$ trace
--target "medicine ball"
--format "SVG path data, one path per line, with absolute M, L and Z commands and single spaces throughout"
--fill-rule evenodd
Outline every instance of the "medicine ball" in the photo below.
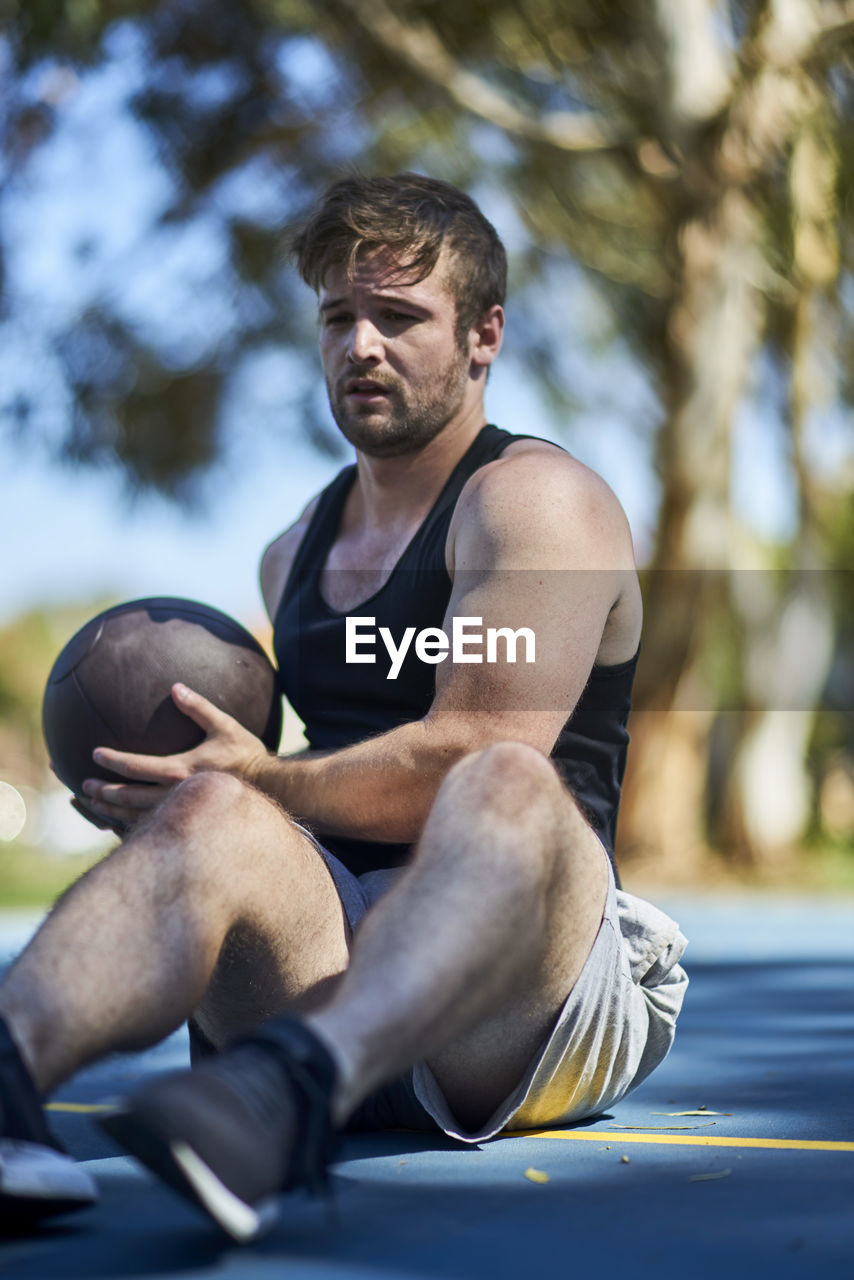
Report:
M 282 724 L 281 702 L 274 669 L 261 646 L 245 628 L 229 616 L 202 603 L 179 598 L 159 597 L 126 602 L 100 613 L 75 634 L 60 653 L 49 675 L 43 702 L 42 718 L 45 743 L 58 778 L 78 795 L 85 777 L 127 781 L 93 763 L 92 750 L 98 746 L 151 755 L 169 755 L 190 749 L 204 738 L 203 730 L 176 708 L 169 690 L 179 680 L 239 721 L 273 751 L 278 747 Z

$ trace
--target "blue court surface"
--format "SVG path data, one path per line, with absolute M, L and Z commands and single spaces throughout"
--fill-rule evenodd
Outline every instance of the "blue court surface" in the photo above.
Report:
M 573 1129 L 512 1136 L 474 1148 L 403 1132 L 348 1139 L 334 1170 L 331 1205 L 296 1192 L 284 1200 L 282 1219 L 271 1235 L 240 1248 L 114 1150 L 91 1124 L 92 1111 L 149 1073 L 187 1063 L 185 1032 L 142 1057 L 117 1057 L 86 1072 L 59 1092 L 52 1119 L 71 1152 L 90 1166 L 103 1192 L 98 1207 L 0 1243 L 0 1272 L 5 1277 L 259 1277 L 303 1277 L 307 1280 L 398 1280 L 422 1277 L 654 1277 L 783 1279 L 821 1274 L 854 1277 L 854 901 L 776 898 L 659 898 L 658 902 L 679 920 L 692 943 L 686 956 L 692 979 L 675 1046 L 668 1060 L 636 1093 L 593 1122 Z M 6 959 L 20 942 L 25 925 L 0 918 L 0 947 Z

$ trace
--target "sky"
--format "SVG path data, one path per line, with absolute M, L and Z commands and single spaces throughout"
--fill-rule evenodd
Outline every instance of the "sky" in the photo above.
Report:
M 203 513 L 192 515 L 161 498 L 143 498 L 130 505 L 117 470 L 61 466 L 54 461 L 68 412 L 51 343 L 87 298 L 108 298 L 118 314 L 135 320 L 144 338 L 155 336 L 186 358 L 220 340 L 230 323 L 226 294 L 214 285 L 225 254 L 221 229 L 211 221 L 161 228 L 154 243 L 149 233 L 170 201 L 169 179 L 156 162 L 152 138 L 126 108 L 146 69 L 132 25 L 119 23 L 109 43 L 110 57 L 81 80 L 45 65 L 31 73 L 33 95 L 63 99 L 59 128 L 4 192 L 0 229 L 7 252 L 4 294 L 9 320 L 0 325 L 0 386 L 7 394 L 26 370 L 36 370 L 48 406 L 41 447 L 10 439 L 0 418 L 0 627 L 25 609 L 57 603 L 171 594 L 203 600 L 253 625 L 262 615 L 256 565 L 265 544 L 296 518 L 305 503 L 343 465 L 313 452 L 302 436 L 287 387 L 296 372 L 286 352 L 266 351 L 245 375 L 226 411 L 227 458 L 206 481 L 208 501 Z M 635 366 L 611 343 L 597 365 L 589 354 L 597 343 L 573 353 L 574 332 L 582 315 L 588 338 L 598 323 L 595 296 L 578 274 L 570 276 L 555 324 L 565 326 L 569 385 L 584 388 L 587 403 L 559 439 L 607 479 L 626 508 L 641 563 L 648 552 L 655 518 L 656 485 L 643 424 L 651 421 L 650 394 Z M 744 406 L 734 441 L 733 496 L 755 530 L 763 537 L 782 537 L 791 529 L 793 497 L 780 442 L 780 425 L 759 404 Z M 494 369 L 487 395 L 487 413 L 507 429 L 558 438 L 526 372 L 504 355 Z M 275 175 L 258 174 L 217 194 L 221 204 L 259 217 L 282 206 Z M 497 199 L 486 210 L 511 248 L 519 230 L 511 209 Z M 837 424 L 836 435 L 825 425 L 821 439 L 850 442 L 850 427 Z
M 116 474 L 57 467 L 5 445 L 0 450 L 4 492 L 0 517 L 0 626 L 31 607 L 108 598 L 122 600 L 151 595 L 172 595 L 203 600 L 247 622 L 256 622 L 263 612 L 257 581 L 257 565 L 263 546 L 297 517 L 308 496 L 330 479 L 337 467 L 298 444 L 271 464 L 267 449 L 230 477 L 224 468 L 216 483 L 217 494 L 204 512 L 192 516 L 164 499 L 150 498 L 129 505 Z
M 262 615 L 256 568 L 263 546 L 296 518 L 308 499 L 332 477 L 342 462 L 322 457 L 306 443 L 294 414 L 294 385 L 321 374 L 297 364 L 284 349 L 262 351 L 240 375 L 225 408 L 226 459 L 205 482 L 206 507 L 194 515 L 156 496 L 129 503 L 119 471 L 56 464 L 70 409 L 54 348 L 58 336 L 78 317 L 87 299 L 104 300 L 142 335 L 186 362 L 222 341 L 232 323 L 221 273 L 228 256 L 220 220 L 202 218 L 186 225 L 158 223 L 173 194 L 149 134 L 127 108 L 128 98 L 144 83 L 145 67 L 134 31 L 126 24 L 111 38 L 106 62 L 80 79 L 45 65 L 31 73 L 29 89 L 36 98 L 63 99 L 57 129 L 6 188 L 0 213 L 6 257 L 6 322 L 0 326 L 0 386 L 8 400 L 28 378 L 39 380 L 39 444 L 11 439 L 0 422 L 0 625 L 29 608 L 60 603 L 171 594 L 203 600 L 253 625 Z M 654 518 L 654 495 L 645 443 L 632 431 L 630 403 L 611 410 L 612 420 L 577 421 L 569 444 L 612 482 L 642 538 Z M 516 431 L 555 436 L 533 384 L 505 356 L 491 376 L 487 407 L 499 424 Z M 273 174 L 253 173 L 217 192 L 218 209 L 260 217 L 280 216 L 282 195 Z M 511 207 L 498 199 L 488 211 L 511 248 L 518 229 Z M 594 301 L 577 279 L 564 303 L 595 324 Z M 637 375 L 626 371 L 621 380 L 628 400 L 649 398 Z M 612 368 L 599 370 L 603 384 L 613 380 Z

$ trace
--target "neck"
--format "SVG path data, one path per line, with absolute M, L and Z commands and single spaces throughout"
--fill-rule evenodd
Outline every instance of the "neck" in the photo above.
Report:
M 430 508 L 456 465 L 466 452 L 486 422 L 481 403 L 466 415 L 452 421 L 425 447 L 415 452 L 391 458 L 373 458 L 357 451 L 358 478 L 353 496 L 358 507 L 357 522 L 367 527 L 388 526 L 402 519 L 411 520 L 417 513 L 424 514 Z

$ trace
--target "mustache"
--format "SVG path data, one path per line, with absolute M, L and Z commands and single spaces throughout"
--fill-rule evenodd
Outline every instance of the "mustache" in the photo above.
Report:
M 385 392 L 390 392 L 396 390 L 396 382 L 386 377 L 379 377 L 369 368 L 352 367 L 346 374 L 340 376 L 336 382 L 336 390 L 341 393 L 346 393 L 355 382 L 367 382 Z

